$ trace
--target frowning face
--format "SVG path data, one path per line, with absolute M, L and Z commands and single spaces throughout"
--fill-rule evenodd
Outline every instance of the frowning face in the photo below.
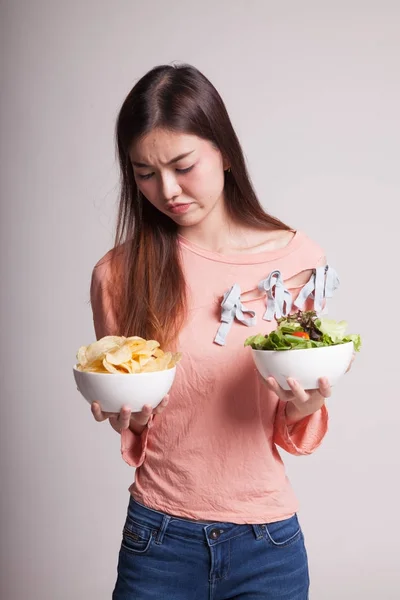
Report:
M 198 224 L 224 202 L 224 171 L 228 166 L 224 162 L 221 152 L 210 142 L 196 136 L 163 129 L 155 129 L 135 143 L 131 150 L 130 155 L 138 188 L 151 204 L 175 221 L 181 227 L 190 227 Z

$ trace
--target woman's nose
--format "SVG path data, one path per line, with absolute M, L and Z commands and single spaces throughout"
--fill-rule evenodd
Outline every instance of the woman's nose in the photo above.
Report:
M 162 176 L 161 181 L 162 193 L 164 200 L 168 201 L 180 195 L 182 190 L 179 184 L 175 175 L 168 173 Z

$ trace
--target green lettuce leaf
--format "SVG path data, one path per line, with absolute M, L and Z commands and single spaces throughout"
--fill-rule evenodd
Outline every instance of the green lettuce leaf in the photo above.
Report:
M 318 318 L 314 310 L 306 312 L 299 311 L 286 317 L 277 320 L 277 328 L 267 336 L 260 334 L 247 338 L 245 342 L 245 346 L 250 346 L 256 350 L 275 350 L 284 351 L 292 349 L 298 349 L 315 348 L 353 342 L 355 352 L 360 351 L 361 345 L 361 337 L 357 334 L 346 334 L 347 322 L 343 321 L 338 322 L 334 320 L 325 318 Z M 304 331 L 309 334 L 310 338 L 309 340 L 293 335 L 294 331 Z
M 244 346 L 250 346 L 254 349 L 265 349 L 264 347 L 267 341 L 267 337 L 261 334 L 258 334 L 253 336 L 248 337 L 245 341 Z
M 344 339 L 345 335 L 348 325 L 346 321 L 342 321 L 338 322 L 330 319 L 324 318 L 320 318 L 315 321 L 316 326 L 321 332 L 324 336 L 328 336 L 332 341 L 333 344 L 340 343 Z
M 351 334 L 349 335 L 348 335 L 344 338 L 342 343 L 346 343 L 352 341 L 354 346 L 354 350 L 358 353 L 361 349 L 362 342 L 361 341 L 361 336 L 358 334 Z

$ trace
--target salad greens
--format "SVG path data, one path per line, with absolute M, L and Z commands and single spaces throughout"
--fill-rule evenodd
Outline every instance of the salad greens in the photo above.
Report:
M 298 312 L 276 320 L 278 327 L 268 335 L 265 336 L 261 334 L 249 337 L 245 342 L 245 346 L 250 346 L 256 350 L 285 350 L 315 348 L 353 342 L 355 351 L 360 351 L 361 345 L 361 337 L 357 334 L 346 334 L 347 326 L 347 321 L 342 321 L 338 322 L 330 319 L 319 317 L 315 311 L 298 311 Z

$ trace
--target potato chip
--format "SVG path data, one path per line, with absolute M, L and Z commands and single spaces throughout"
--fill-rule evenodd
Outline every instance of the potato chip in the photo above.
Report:
M 138 336 L 105 336 L 87 346 L 81 346 L 77 353 L 77 370 L 95 373 L 124 374 L 149 373 L 173 368 L 182 358 L 181 353 L 164 352 L 156 340 L 147 340 Z
M 88 363 L 86 356 L 86 346 L 81 346 L 78 350 L 77 355 L 77 359 L 79 364 L 83 366 L 83 367 L 87 365 Z
M 150 341 L 146 341 L 146 350 L 150 351 L 153 353 L 156 349 L 160 347 L 160 343 L 154 340 L 148 340 Z
M 167 368 L 173 368 L 177 363 L 181 361 L 182 357 L 182 353 L 178 352 L 174 354 L 173 354 L 171 359 L 169 363 Z
M 159 370 L 163 370 L 167 369 L 172 359 L 172 354 L 171 352 L 167 352 L 161 357 L 159 357 L 155 360 L 157 360 L 159 366 Z
M 130 361 L 131 373 L 139 373 L 140 371 L 140 364 L 136 360 L 132 360 Z
M 110 373 L 117 374 L 121 372 L 113 365 L 108 362 L 106 358 L 104 358 L 103 361 L 104 368 Z
M 160 370 L 158 363 L 157 365 L 157 360 L 160 360 L 153 357 L 146 362 L 146 364 L 142 367 L 141 372 L 154 372 Z
M 126 342 L 131 349 L 132 353 L 140 351 L 145 350 L 146 346 L 146 342 L 144 341 L 136 340 L 138 341 L 130 341 L 126 340 L 128 341 Z
M 86 367 L 81 367 L 81 370 L 89 372 L 105 372 L 102 359 L 93 362 L 89 365 L 84 366 Z
M 105 354 L 121 346 L 124 342 L 126 338 L 119 336 L 106 336 L 91 344 L 86 348 L 86 352 L 85 354 L 87 362 L 86 364 L 89 365 L 97 360 L 104 358 Z
M 145 348 L 139 349 L 135 349 L 133 350 L 133 354 L 138 357 L 141 356 L 146 357 L 150 357 L 153 355 L 153 351 L 144 347 Z
M 106 357 L 107 361 L 111 364 L 116 365 L 120 365 L 127 362 L 131 360 L 132 353 L 129 345 L 125 344 L 124 345 L 108 352 L 107 351 Z
M 144 367 L 150 360 L 151 358 L 151 354 L 150 356 L 144 355 L 139 355 L 138 358 L 138 360 L 140 367 Z

